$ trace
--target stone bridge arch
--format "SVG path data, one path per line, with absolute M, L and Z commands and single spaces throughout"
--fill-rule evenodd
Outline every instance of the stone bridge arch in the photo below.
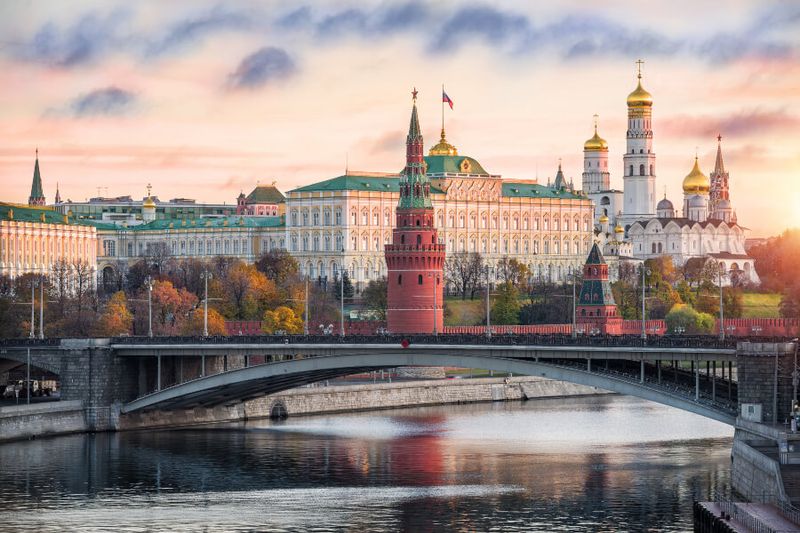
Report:
M 474 355 L 458 355 L 427 353 L 379 352 L 368 354 L 336 355 L 289 360 L 249 367 L 197 379 L 150 394 L 123 405 L 122 413 L 159 409 L 181 409 L 202 406 L 232 405 L 299 386 L 360 372 L 407 366 L 446 366 L 466 368 L 481 368 L 502 372 L 543 377 L 607 390 L 637 397 L 697 414 L 731 425 L 735 423 L 736 414 L 731 410 L 727 411 L 717 406 L 697 401 L 687 395 L 656 388 L 624 378 L 534 360 Z

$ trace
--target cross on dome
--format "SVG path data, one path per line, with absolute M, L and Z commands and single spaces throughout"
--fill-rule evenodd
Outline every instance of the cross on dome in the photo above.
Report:
M 640 59 L 636 61 L 637 67 L 637 76 L 640 80 L 642 76 L 641 73 L 641 69 L 644 62 L 644 61 Z

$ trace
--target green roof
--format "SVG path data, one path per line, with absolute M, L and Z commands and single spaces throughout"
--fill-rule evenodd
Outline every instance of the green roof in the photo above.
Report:
M 596 241 L 593 245 L 585 264 L 594 265 L 606 264 L 602 254 Z
M 44 198 L 44 196 L 41 178 L 38 159 L 38 153 L 35 162 L 34 174 L 33 176 L 31 193 L 30 195 L 31 199 L 35 199 Z
M 228 227 L 233 228 L 257 228 L 280 227 L 284 226 L 285 222 L 283 217 L 259 217 L 237 216 L 230 216 L 226 217 L 205 217 L 181 219 L 159 219 L 143 224 L 124 226 L 89 220 L 83 222 L 104 230 L 151 231 L 160 231 L 170 229 L 178 230 L 216 228 Z
M 427 174 L 460 173 L 484 175 L 489 175 L 477 161 L 471 157 L 461 156 L 430 155 L 423 158 L 427 166 Z M 462 163 L 465 159 L 469 165 L 469 170 L 462 170 Z
M 344 175 L 294 189 L 288 192 L 342 191 L 346 190 L 365 191 L 390 192 L 399 193 L 399 185 L 401 180 L 399 175 L 379 176 L 351 175 Z M 434 187 L 430 187 L 433 193 L 442 193 L 444 192 Z
M 261 203 L 276 204 L 285 202 L 285 196 L 273 185 L 269 185 L 267 186 L 257 186 L 246 198 L 249 203 Z
M 4 203 L 0 203 L 0 220 L 11 220 L 23 222 L 45 223 L 52 224 L 66 224 L 64 215 L 50 208 L 42 207 L 38 208 L 15 204 Z M 82 220 L 78 220 L 70 218 L 68 224 L 91 225 Z
M 538 184 L 520 183 L 502 183 L 502 196 L 507 197 L 525 197 L 548 198 L 581 199 L 585 197 L 571 192 L 565 189 L 556 189 Z

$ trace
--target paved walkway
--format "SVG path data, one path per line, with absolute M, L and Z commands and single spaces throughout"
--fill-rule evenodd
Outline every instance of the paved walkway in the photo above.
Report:
M 737 507 L 742 511 L 749 515 L 762 525 L 777 533 L 800 532 L 800 526 L 793 523 L 784 518 L 779 512 L 777 508 L 769 504 L 751 503 L 736 503 Z M 756 533 L 765 529 L 749 528 L 750 524 L 745 524 L 746 520 L 733 516 L 729 521 L 725 521 L 732 529 L 738 533 Z M 718 504 L 714 502 L 703 502 L 702 505 L 716 516 L 720 516 L 722 510 Z

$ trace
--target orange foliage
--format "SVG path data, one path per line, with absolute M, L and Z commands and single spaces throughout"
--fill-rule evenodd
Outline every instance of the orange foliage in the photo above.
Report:
M 128 308 L 127 299 L 124 292 L 120 291 L 113 294 L 109 300 L 104 310 L 97 320 L 94 327 L 94 334 L 98 336 L 105 337 L 117 336 L 125 334 L 130 334 L 133 321 L 133 316 Z
M 183 322 L 187 319 L 191 310 L 196 307 L 198 300 L 194 294 L 184 289 L 175 289 L 171 281 L 156 281 L 152 290 L 153 320 L 153 329 L 156 334 L 175 334 L 182 329 Z
M 204 328 L 204 312 L 202 306 L 191 312 L 188 320 L 184 323 L 182 333 L 185 335 L 202 335 Z M 219 312 L 212 308 L 208 308 L 208 335 L 226 335 L 225 319 Z

